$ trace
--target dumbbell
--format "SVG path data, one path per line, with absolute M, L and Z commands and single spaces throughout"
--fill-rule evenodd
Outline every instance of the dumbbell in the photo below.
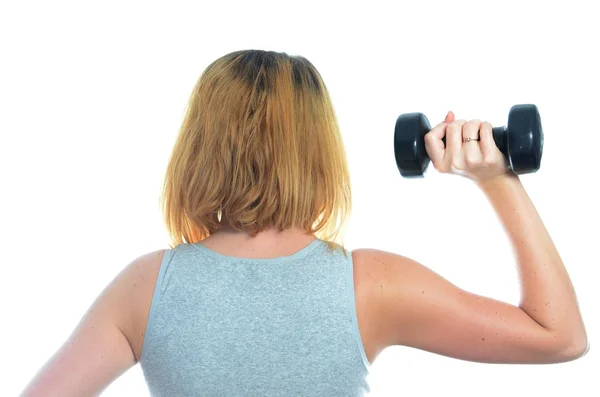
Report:
M 496 145 L 508 160 L 510 169 L 516 174 L 523 174 L 536 172 L 540 168 L 544 139 L 540 116 L 536 106 L 532 104 L 513 105 L 509 112 L 507 126 L 493 127 L 493 137 Z M 431 129 L 428 119 L 421 113 L 407 113 L 399 116 L 396 121 L 394 137 L 394 147 L 396 163 L 401 175 L 405 177 L 421 177 L 429 164 L 430 160 L 426 151 L 424 137 Z

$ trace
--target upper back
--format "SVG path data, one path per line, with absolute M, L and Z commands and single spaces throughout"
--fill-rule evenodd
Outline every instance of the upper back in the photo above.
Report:
M 166 251 L 159 269 L 150 308 L 140 361 L 148 385 L 154 395 L 235 395 L 248 390 L 260 396 L 281 395 L 362 395 L 369 390 L 366 379 L 370 365 L 366 357 L 358 328 L 354 291 L 352 254 L 339 248 L 329 251 L 326 242 L 316 239 L 293 254 L 266 259 L 244 258 L 224 255 L 202 244 L 183 244 Z

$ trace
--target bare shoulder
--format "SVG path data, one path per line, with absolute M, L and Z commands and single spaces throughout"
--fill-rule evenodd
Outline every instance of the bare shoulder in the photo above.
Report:
M 163 258 L 167 250 L 161 249 L 142 254 L 131 261 L 116 276 L 97 299 L 93 307 L 100 306 L 105 308 L 106 317 L 110 317 L 126 338 L 136 359 L 139 360 L 147 323 L 147 319 L 152 301 L 153 295 Z
M 373 249 L 354 249 L 352 253 L 355 297 L 358 325 L 364 349 L 369 362 L 373 363 L 379 354 L 388 347 L 394 344 L 395 327 L 389 317 L 389 292 L 400 286 L 395 280 L 399 273 L 399 268 L 398 264 L 393 265 L 389 257 L 391 254 L 384 251 Z
M 150 309 L 157 279 L 166 249 L 160 249 L 142 255 L 138 257 L 129 264 L 117 278 L 118 288 L 122 290 L 121 294 L 125 297 L 123 301 L 128 303 L 120 306 L 123 311 L 121 328 L 129 341 L 133 352 L 137 360 L 139 360 L 145 334 L 148 316 Z
M 366 248 L 352 250 L 353 260 L 356 272 L 366 284 L 373 288 L 377 287 L 382 293 L 384 288 L 389 287 L 395 288 L 399 286 L 407 272 L 414 271 L 419 264 L 407 257 L 382 250 Z
M 407 257 L 376 249 L 362 248 L 351 251 L 354 265 L 354 279 L 358 305 L 361 298 L 369 308 L 365 312 L 364 317 L 369 317 L 364 323 L 375 324 L 376 333 L 371 333 L 369 340 L 364 343 L 374 343 L 377 347 L 376 351 L 379 352 L 390 346 L 400 344 L 397 335 L 400 324 L 390 317 L 389 312 L 398 313 L 401 308 L 393 300 L 399 298 L 400 293 L 410 293 L 410 289 L 416 286 L 406 283 L 407 279 L 402 276 L 409 270 L 412 261 Z
M 356 265 L 362 268 L 369 268 L 373 269 L 378 268 L 384 268 L 391 265 L 395 266 L 402 265 L 405 260 L 410 262 L 409 258 L 396 254 L 378 249 L 366 248 L 361 248 L 359 249 L 354 249 L 352 252 L 353 259 Z

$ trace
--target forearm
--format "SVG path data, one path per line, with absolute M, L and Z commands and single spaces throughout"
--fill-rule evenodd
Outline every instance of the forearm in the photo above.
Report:
M 569 276 L 560 256 L 537 211 L 517 176 L 511 174 L 479 185 L 490 201 L 510 238 L 517 257 L 522 289 L 520 308 L 538 323 L 556 336 L 558 343 L 566 344 L 570 347 L 575 346 L 587 345 L 587 338 L 579 309 L 575 292 Z

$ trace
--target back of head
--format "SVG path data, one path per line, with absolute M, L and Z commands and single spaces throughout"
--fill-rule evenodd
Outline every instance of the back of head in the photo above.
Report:
M 269 228 L 285 229 L 300 228 L 324 240 L 339 242 L 351 205 L 350 181 L 342 139 L 328 91 L 318 71 L 305 57 L 260 50 L 247 50 L 230 53 L 211 63 L 201 75 L 192 92 L 183 122 L 168 165 L 163 190 L 162 207 L 172 246 L 186 242 L 194 244 L 226 225 L 254 235 Z

